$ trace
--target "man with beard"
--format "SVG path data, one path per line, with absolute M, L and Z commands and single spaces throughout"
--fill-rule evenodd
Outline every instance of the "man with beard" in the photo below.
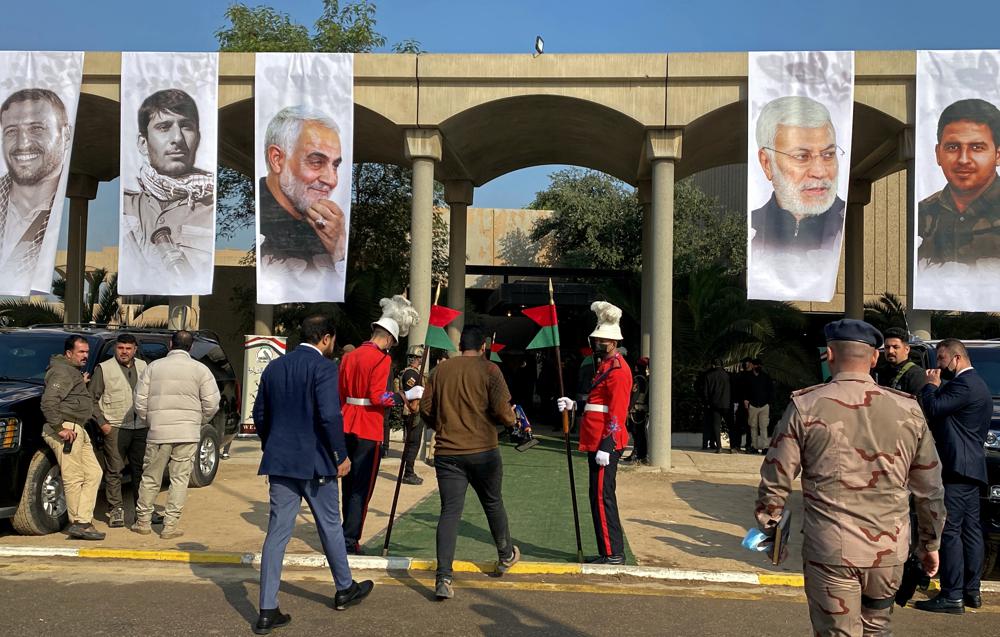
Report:
M 764 106 L 757 121 L 756 136 L 760 165 L 775 191 L 769 201 L 750 215 L 753 234 L 751 247 L 754 252 L 804 253 L 813 250 L 833 250 L 843 229 L 845 203 L 836 195 L 839 160 L 844 152 L 837 146 L 836 133 L 827 108 L 809 97 L 787 96 L 773 100 Z
M 918 231 L 922 241 L 918 249 L 918 259 L 931 263 L 958 262 L 972 265 L 980 258 L 995 258 L 1000 256 L 1000 183 L 997 179 L 997 167 L 1000 163 L 1000 109 L 982 99 L 964 99 L 949 105 L 941 114 L 938 124 L 935 157 L 947 181 L 945 188 L 920 202 L 918 206 Z
M 215 183 L 214 174 L 194 167 L 200 141 L 198 104 L 185 92 L 175 88 L 155 92 L 144 100 L 138 111 L 138 148 L 142 161 L 137 178 L 139 190 L 124 190 L 123 209 L 125 229 L 124 248 L 131 255 L 127 262 L 146 267 L 123 269 L 123 278 L 135 278 L 133 282 L 123 281 L 128 287 L 136 287 L 153 276 L 166 286 L 187 286 L 198 273 L 211 268 L 215 237 L 213 208 Z
M 899 328 L 890 328 L 884 331 L 884 350 L 885 360 L 888 365 L 878 372 L 878 381 L 880 385 L 905 392 L 919 399 L 922 389 L 927 383 L 925 370 L 914 362 L 909 360 L 910 349 L 907 332 Z
M 35 278 L 36 266 L 45 236 L 64 161 L 72 136 L 64 104 L 57 94 L 47 89 L 31 88 L 12 93 L 0 106 L 0 130 L 2 134 L 2 149 L 8 173 L 0 178 L 0 269 L 4 274 L 4 283 L 0 285 L 0 294 L 28 295 L 33 283 L 46 289 L 51 277 L 50 270 Z
M 342 161 L 340 136 L 337 124 L 326 115 L 310 111 L 302 106 L 290 106 L 279 111 L 268 124 L 265 140 L 268 175 L 259 183 L 259 262 L 261 269 L 258 284 L 264 296 L 297 297 L 303 293 L 314 296 L 318 288 L 334 290 L 341 287 L 344 278 L 347 236 L 345 215 L 339 206 L 329 198 L 338 185 L 338 170 Z

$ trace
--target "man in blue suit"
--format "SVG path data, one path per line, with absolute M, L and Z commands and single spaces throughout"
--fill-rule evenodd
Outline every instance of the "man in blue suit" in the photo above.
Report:
M 253 419 L 264 450 L 258 474 L 269 476 L 270 515 L 261 558 L 260 594 L 260 614 L 254 629 L 255 634 L 265 634 L 290 622 L 290 615 L 281 613 L 277 601 L 283 558 L 303 497 L 311 509 L 336 586 L 334 608 L 341 611 L 365 598 L 374 586 L 372 581 L 354 582 L 348 562 L 339 510 L 338 479 L 347 474 L 350 468 L 344 437 L 337 381 L 338 368 L 330 359 L 334 350 L 335 326 L 329 317 L 315 315 L 305 318 L 301 325 L 302 343 L 292 352 L 271 362 L 262 375 L 253 410 Z
M 984 543 L 980 520 L 980 490 L 987 482 L 984 446 L 993 411 L 992 395 L 985 382 L 972 366 L 965 346 L 958 339 L 944 339 L 936 347 L 937 369 L 927 370 L 927 385 L 922 389 L 921 400 L 941 460 L 947 515 L 940 547 L 940 569 L 941 591 L 934 599 L 917 602 L 915 608 L 933 612 L 963 614 L 965 606 L 981 608 L 980 575 L 984 554 Z

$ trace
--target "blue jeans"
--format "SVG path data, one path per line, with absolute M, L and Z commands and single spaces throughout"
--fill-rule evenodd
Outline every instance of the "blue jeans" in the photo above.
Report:
M 260 584 L 260 610 L 278 608 L 277 594 L 280 585 L 283 557 L 294 528 L 295 520 L 301 505 L 301 499 L 305 498 L 313 514 L 324 551 L 332 573 L 337 591 L 349 588 L 352 582 L 352 576 L 347 556 L 340 516 L 337 478 L 304 480 L 279 476 L 269 476 L 270 510 L 267 533 L 262 550 Z

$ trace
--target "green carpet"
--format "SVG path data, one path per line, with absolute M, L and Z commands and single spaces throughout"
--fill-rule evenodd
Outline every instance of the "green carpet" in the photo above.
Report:
M 504 466 L 503 495 L 513 540 L 520 547 L 524 561 L 576 562 L 576 545 L 571 504 L 569 500 L 569 479 L 563 439 L 539 436 L 540 444 L 525 452 L 517 452 L 510 443 L 500 443 Z M 440 510 L 440 500 L 436 491 L 398 518 L 394 526 L 389 551 L 392 556 L 434 558 L 436 526 Z M 479 562 L 496 560 L 496 552 L 485 515 L 474 491 L 470 488 L 467 495 L 454 559 Z M 576 445 L 573 441 L 573 459 L 584 557 L 597 555 L 597 549 L 588 500 L 588 471 L 586 455 L 575 450 Z M 380 556 L 385 534 L 380 533 L 365 545 L 366 554 Z M 626 538 L 626 557 L 629 564 L 635 563 Z

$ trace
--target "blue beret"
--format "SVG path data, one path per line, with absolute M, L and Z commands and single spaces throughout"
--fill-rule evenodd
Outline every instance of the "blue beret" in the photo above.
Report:
M 884 340 L 882 333 L 873 326 L 866 322 L 854 319 L 844 319 L 826 324 L 824 329 L 826 341 L 852 341 L 864 343 L 875 348 L 882 347 Z

